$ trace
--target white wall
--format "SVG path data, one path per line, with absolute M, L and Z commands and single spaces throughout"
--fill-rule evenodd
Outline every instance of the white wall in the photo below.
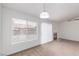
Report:
M 54 33 L 57 32 L 58 32 L 58 24 L 59 26 L 58 22 L 53 22 L 52 24 L 52 28 Z
M 54 22 L 53 21 L 52 26 L 53 33 L 57 33 L 57 38 L 59 38 L 60 26 L 61 22 Z
M 44 22 L 49 23 L 53 23 L 51 21 L 43 20 L 43 21 L 38 18 L 37 18 L 33 16 L 25 14 L 27 13 L 20 12 L 16 10 L 11 9 L 6 7 L 4 7 L 3 10 L 3 53 L 4 55 L 8 55 L 22 50 L 32 47 L 36 46 L 40 44 L 41 44 L 41 38 L 40 40 L 41 36 L 41 31 L 40 33 L 41 28 L 40 27 L 41 27 L 41 23 Z M 38 39 L 36 40 L 34 40 L 26 42 L 26 41 L 18 44 L 12 45 L 11 42 L 12 37 L 11 34 L 12 36 L 11 29 L 11 21 L 12 23 L 11 19 L 14 18 L 27 20 L 28 18 L 28 20 L 37 22 L 39 27 L 38 26 Z
M 79 21 L 69 21 L 71 22 L 66 21 L 64 23 L 63 21 L 60 25 L 60 32 L 59 30 L 60 34 L 59 32 L 60 38 L 62 38 L 71 40 L 78 41 L 79 41 Z

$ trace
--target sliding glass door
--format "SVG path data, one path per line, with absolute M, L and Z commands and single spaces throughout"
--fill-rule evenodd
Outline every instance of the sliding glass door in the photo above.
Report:
M 46 23 L 45 22 L 41 24 L 41 42 L 42 44 L 45 43 L 49 42 L 53 40 L 53 36 L 52 31 L 53 33 L 52 28 L 52 24 Z

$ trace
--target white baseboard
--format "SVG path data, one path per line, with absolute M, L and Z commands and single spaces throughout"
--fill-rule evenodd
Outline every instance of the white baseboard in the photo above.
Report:
M 70 39 L 60 38 L 59 39 L 67 40 L 74 41 L 75 41 L 79 42 L 79 40 Z

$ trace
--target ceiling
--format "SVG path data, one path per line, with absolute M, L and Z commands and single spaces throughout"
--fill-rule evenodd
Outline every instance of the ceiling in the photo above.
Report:
M 58 21 L 65 20 L 69 20 L 74 18 L 79 17 L 79 3 L 46 3 L 46 8 L 50 15 L 50 16 L 49 20 Z M 39 16 L 43 9 L 43 4 L 41 3 L 6 3 L 2 5 L 18 10 L 22 12 L 30 14 L 34 16 L 39 17 Z

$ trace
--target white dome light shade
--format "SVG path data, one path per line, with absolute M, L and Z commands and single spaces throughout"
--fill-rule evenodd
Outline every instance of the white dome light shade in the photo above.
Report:
M 48 19 L 49 17 L 49 16 L 48 12 L 44 11 L 40 14 L 40 18 L 44 19 Z

